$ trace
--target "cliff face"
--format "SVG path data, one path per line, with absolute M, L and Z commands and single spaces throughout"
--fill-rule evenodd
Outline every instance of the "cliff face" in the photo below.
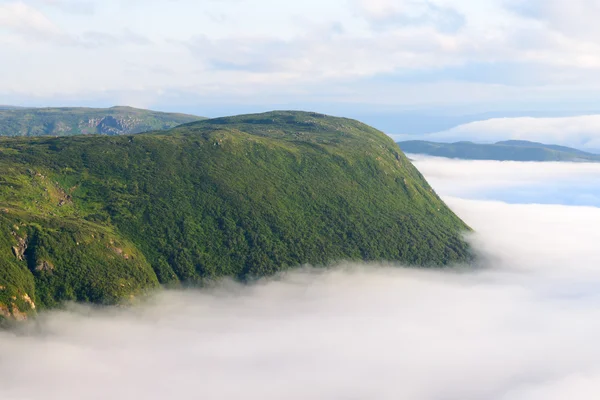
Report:
M 471 253 L 461 234 L 469 228 L 447 207 L 388 136 L 357 121 L 312 113 L 277 112 L 217 119 L 184 125 L 168 131 L 126 136 L 104 136 L 60 138 L 0 138 L 0 283 L 5 289 L 0 292 L 3 313 L 20 313 L 55 306 L 66 300 L 113 304 L 162 284 L 200 283 L 223 277 L 249 280 L 306 264 L 322 266 L 343 260 L 366 261 L 394 261 L 409 265 L 432 267 L 468 261 Z
M 127 107 L 114 107 L 107 109 L 73 108 L 17 109 L 0 110 L 0 136 L 67 136 L 87 134 L 117 135 L 132 134 L 149 131 L 170 129 L 178 125 L 204 119 L 200 117 L 182 114 L 164 113 Z

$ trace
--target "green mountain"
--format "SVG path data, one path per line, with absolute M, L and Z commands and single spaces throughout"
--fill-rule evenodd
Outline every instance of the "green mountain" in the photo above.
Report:
M 407 141 L 398 143 L 401 149 L 407 153 L 416 154 L 424 154 L 441 157 L 474 160 L 526 161 L 558 161 L 581 162 L 600 162 L 600 155 L 589 153 L 572 148 L 561 146 L 544 144 L 535 142 L 515 140 L 503 141 L 493 144 L 478 144 L 471 142 L 441 143 L 422 141 Z
M 179 125 L 203 119 L 196 116 L 172 113 L 165 113 L 127 107 L 114 107 L 106 109 L 78 108 L 21 108 L 0 106 L 0 136 L 67 136 L 87 134 L 121 135 L 139 133 L 147 131 L 169 129 Z
M 469 248 L 461 234 L 469 228 L 444 204 L 392 140 L 383 133 L 354 120 L 300 112 L 273 112 L 262 114 L 213 119 L 180 126 L 169 131 L 125 136 L 79 136 L 63 138 L 2 138 L 0 142 L 0 314 L 19 316 L 34 304 L 39 308 L 53 307 L 66 300 L 112 304 L 161 284 L 199 284 L 222 277 L 250 280 L 304 264 L 325 265 L 342 260 L 389 260 L 424 266 L 445 265 L 470 259 Z

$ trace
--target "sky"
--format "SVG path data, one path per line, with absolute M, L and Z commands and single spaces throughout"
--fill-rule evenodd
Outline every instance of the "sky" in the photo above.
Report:
M 92 106 L 128 105 L 211 116 L 283 108 L 302 109 L 360 117 L 372 123 L 374 116 L 416 111 L 429 115 L 463 115 L 497 111 L 531 111 L 583 113 L 600 109 L 597 93 L 600 88 L 600 29 L 597 24 L 600 2 L 591 0 L 557 0 L 304 0 L 300 2 L 265 0 L 0 0 L 0 77 L 0 104 L 35 106 L 81 105 Z M 395 124 L 380 124 L 393 133 L 407 133 Z
M 341 264 L 329 270 L 305 268 L 246 286 L 226 281 L 208 290 L 165 290 L 131 308 L 92 309 L 81 305 L 46 313 L 11 330 L 0 331 L 0 397 L 4 400 L 74 400 L 195 398 L 226 399 L 286 399 L 539 400 L 586 400 L 600 397 L 600 349 L 597 344 L 600 333 L 600 249 L 600 209 L 597 201 L 578 201 L 596 196 L 600 171 L 595 165 L 576 163 L 508 163 L 492 161 L 463 161 L 422 157 L 415 164 L 442 197 L 476 232 L 468 237 L 478 258 L 476 267 L 441 270 L 406 269 L 392 264 Z M 566 198 L 556 191 L 570 180 L 580 182 L 571 188 L 571 197 Z M 537 188 L 524 198 L 527 185 Z

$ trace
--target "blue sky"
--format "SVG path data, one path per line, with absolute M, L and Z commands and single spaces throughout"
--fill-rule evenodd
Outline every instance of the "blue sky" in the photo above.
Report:
M 450 110 L 464 114 L 494 110 L 594 110 L 600 85 L 600 29 L 595 21 L 600 9 L 597 0 L 557 0 L 306 0 L 299 2 L 265 0 L 84 0 L 0 0 L 0 75 L 0 104 L 40 105 L 110 105 L 119 104 L 194 112 L 205 115 L 274 108 L 301 108 L 334 113 L 371 114 L 380 110 Z

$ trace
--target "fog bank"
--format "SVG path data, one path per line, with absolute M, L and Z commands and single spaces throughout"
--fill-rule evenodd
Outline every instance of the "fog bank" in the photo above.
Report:
M 443 195 L 482 200 L 499 200 L 511 203 L 533 203 L 594 206 L 600 208 L 600 163 L 535 162 L 457 160 L 419 155 L 410 155 L 418 169 L 425 175 L 432 186 Z

